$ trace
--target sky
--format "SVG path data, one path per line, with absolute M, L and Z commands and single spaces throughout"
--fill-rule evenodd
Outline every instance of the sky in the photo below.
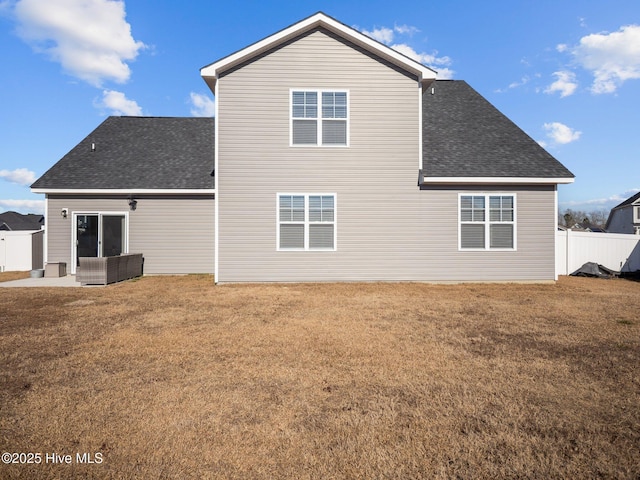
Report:
M 452 0 L 434 3 L 419 1 L 306 1 L 126 0 L 0 0 L 0 161 L 0 211 L 12 210 L 24 213 L 44 213 L 44 195 L 31 193 L 30 185 L 110 115 L 179 116 L 213 116 L 215 100 L 199 73 L 199 69 L 320 11 L 433 68 L 441 79 L 463 79 L 575 174 L 575 183 L 558 187 L 559 210 L 607 211 L 640 190 L 640 4 L 639 0 L 488 0 Z

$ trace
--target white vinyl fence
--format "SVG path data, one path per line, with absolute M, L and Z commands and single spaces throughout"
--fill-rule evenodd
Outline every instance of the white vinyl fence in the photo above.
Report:
M 593 262 L 604 266 L 612 270 L 624 272 L 632 272 L 640 270 L 640 235 L 584 232 L 575 232 L 571 230 L 562 231 L 558 230 L 556 240 L 556 275 L 568 275 L 580 268 L 584 263 Z

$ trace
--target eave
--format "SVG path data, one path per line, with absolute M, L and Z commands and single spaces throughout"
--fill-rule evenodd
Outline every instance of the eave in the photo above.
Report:
M 471 185 L 504 184 L 518 185 L 545 184 L 569 184 L 574 182 L 574 178 L 570 177 L 481 177 L 431 177 L 420 174 L 420 185 L 454 185 L 467 184 Z
M 47 188 L 32 188 L 30 192 L 38 194 L 45 194 L 54 195 L 58 194 L 81 195 L 168 195 L 215 195 L 215 189 L 142 189 L 138 188 L 124 189 L 95 189 Z
M 416 61 L 365 35 L 321 12 L 319 12 L 307 18 L 245 48 L 204 67 L 200 71 L 201 75 L 210 88 L 214 93 L 216 83 L 221 73 L 298 36 L 316 28 L 324 28 L 341 37 L 346 39 L 401 68 L 415 75 L 424 88 L 435 79 L 436 72 Z

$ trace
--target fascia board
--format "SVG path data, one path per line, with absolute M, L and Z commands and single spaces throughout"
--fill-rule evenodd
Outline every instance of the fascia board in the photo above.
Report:
M 549 178 L 543 177 L 456 177 L 433 177 L 423 176 L 422 184 L 569 184 L 574 182 L 574 178 L 568 177 Z
M 32 188 L 30 192 L 38 194 L 51 194 L 100 195 L 110 195 L 125 194 L 129 195 L 140 194 L 182 195 L 186 194 L 201 195 L 206 195 L 215 194 L 215 189 L 138 189 L 134 188 L 130 189 L 69 189 L 39 188 Z

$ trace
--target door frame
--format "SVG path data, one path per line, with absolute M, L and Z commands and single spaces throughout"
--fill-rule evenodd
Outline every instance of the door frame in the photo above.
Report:
M 98 217 L 98 257 L 103 257 L 102 250 L 103 221 L 102 220 L 104 216 L 124 216 L 124 230 L 123 253 L 129 253 L 129 211 L 73 211 L 71 217 L 72 217 L 71 232 L 71 258 L 70 273 L 74 275 L 76 274 L 77 262 L 77 217 L 85 215 L 94 215 Z

